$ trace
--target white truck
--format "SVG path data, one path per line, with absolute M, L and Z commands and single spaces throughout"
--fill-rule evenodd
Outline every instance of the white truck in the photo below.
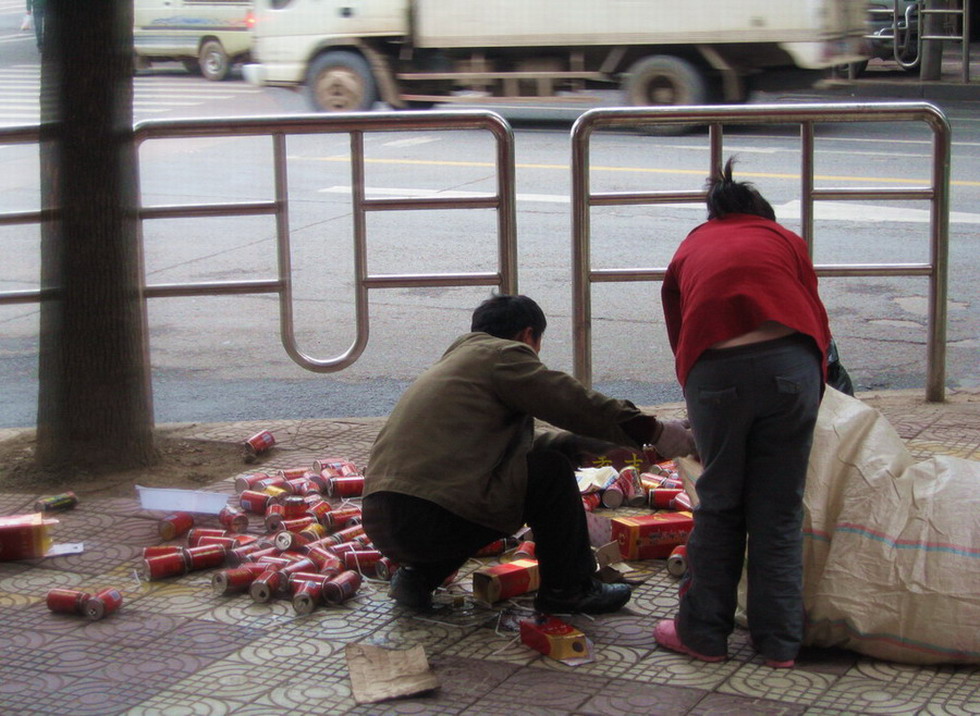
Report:
M 621 89 L 621 104 L 640 106 L 743 101 L 750 90 L 808 86 L 824 69 L 866 59 L 866 0 L 458 0 L 254 0 L 253 63 L 242 68 L 246 81 L 258 85 L 305 87 L 313 108 L 322 111 L 369 110 L 378 99 L 397 109 L 446 102 L 491 103 L 502 99 L 527 98 L 553 102 L 589 96 L 590 90 Z

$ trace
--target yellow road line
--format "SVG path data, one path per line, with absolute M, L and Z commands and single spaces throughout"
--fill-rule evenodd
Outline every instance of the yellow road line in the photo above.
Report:
M 392 164 L 426 166 L 453 166 L 462 167 L 493 168 L 497 165 L 493 162 L 404 159 L 364 158 L 365 164 Z M 918 186 L 928 185 L 929 180 L 886 177 L 872 177 L 816 174 L 813 179 L 821 181 L 904 184 Z M 606 166 L 591 166 L 593 172 L 657 174 L 670 175 L 685 175 L 706 177 L 706 170 L 696 170 Z M 797 180 L 801 178 L 799 174 L 781 173 L 739 172 L 740 177 Z M 518 169 L 539 169 L 569 171 L 569 165 L 555 164 L 518 163 L 514 166 Z M 349 157 L 345 155 L 323 157 L 290 157 L 294 159 L 301 159 L 330 162 L 349 162 Z M 980 187 L 980 181 L 963 181 L 951 180 L 951 186 Z

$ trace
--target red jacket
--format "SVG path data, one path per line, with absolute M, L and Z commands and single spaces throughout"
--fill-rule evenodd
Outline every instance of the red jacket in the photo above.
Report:
M 680 245 L 669 266 L 662 287 L 662 302 L 669 339 L 675 356 L 677 377 L 683 387 L 691 368 L 703 352 L 716 343 L 734 338 L 757 328 L 765 321 L 776 321 L 811 337 L 825 357 L 830 338 L 827 314 L 818 294 L 816 273 L 802 238 L 773 221 L 755 215 L 733 214 L 720 219 L 710 220 L 694 229 Z

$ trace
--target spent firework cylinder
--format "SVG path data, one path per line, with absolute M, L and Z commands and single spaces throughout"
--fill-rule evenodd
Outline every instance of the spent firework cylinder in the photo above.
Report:
M 265 555 L 255 560 L 258 563 L 263 564 L 270 568 L 278 570 L 289 564 L 293 561 L 287 557 L 282 556 L 276 555 Z
M 238 533 L 244 532 L 248 527 L 249 522 L 247 514 L 243 511 L 230 505 L 227 505 L 218 512 L 218 520 L 228 531 Z
M 334 543 L 339 544 L 366 535 L 362 525 L 358 524 L 355 524 L 332 533 L 329 537 Z
M 211 582 L 213 591 L 216 596 L 223 596 L 247 591 L 257 577 L 269 568 L 265 565 L 254 563 L 244 563 L 237 567 L 222 570 L 213 574 Z
M 184 548 L 179 545 L 158 545 L 154 546 L 144 547 L 142 551 L 142 558 L 144 559 L 157 556 L 177 553 L 181 553 Z
M 285 478 L 278 474 L 269 475 L 265 478 L 256 482 L 252 487 L 252 490 L 259 491 L 264 491 L 271 488 L 275 488 L 285 490 L 286 478 Z
M 322 599 L 323 583 L 314 581 L 303 581 L 296 583 L 292 590 L 292 597 L 291 601 L 295 612 L 302 615 L 308 614 L 313 612 L 317 605 Z
M 310 506 L 301 495 L 288 495 L 283 498 L 279 504 L 282 509 L 282 518 L 290 520 L 309 516 Z
M 386 557 L 382 557 L 375 565 L 375 572 L 377 577 L 386 581 L 390 581 L 395 571 L 398 569 L 399 565 L 392 560 Z
M 535 543 L 532 541 L 521 541 L 515 549 L 512 555 L 514 559 L 535 559 Z
M 192 528 L 187 534 L 186 542 L 188 546 L 192 547 L 198 545 L 203 537 L 223 537 L 227 536 L 225 528 Z
M 667 570 L 672 576 L 681 577 L 687 572 L 687 564 L 686 545 L 677 545 L 671 552 L 667 559 Z
M 322 572 L 331 569 L 341 570 L 344 565 L 343 560 L 337 555 L 326 548 L 321 546 L 310 548 L 305 555 L 316 564 L 317 569 Z
M 616 483 L 614 483 L 602 491 L 601 496 L 601 504 L 608 508 L 619 508 L 625 501 L 625 495 L 620 485 Z
M 669 506 L 671 509 L 681 511 L 693 511 L 693 504 L 690 497 L 685 490 L 680 492 L 671 502 Z
M 316 520 L 311 516 L 307 515 L 305 516 L 292 519 L 282 519 L 279 523 L 278 530 L 298 533 L 299 532 L 313 524 L 316 524 Z
M 317 522 L 314 522 L 302 530 L 298 534 L 307 540 L 306 546 L 327 536 L 328 533 L 325 527 Z
M 55 613 L 74 614 L 80 614 L 84 613 L 85 605 L 91 597 L 90 593 L 79 590 L 60 588 L 55 588 L 48 591 L 46 598 L 46 602 L 48 609 Z
M 274 541 L 276 548 L 282 551 L 301 550 L 313 541 L 300 533 L 287 531 L 279 531 L 275 536 Z
M 477 551 L 473 556 L 476 557 L 484 557 L 497 556 L 503 553 L 507 548 L 507 540 L 504 538 L 500 538 L 489 543 Z
M 272 503 L 266 506 L 264 517 L 264 523 L 267 530 L 271 532 L 281 530 L 281 524 L 285 517 L 285 506 L 281 503 Z
M 275 438 L 271 432 L 267 430 L 262 430 L 245 440 L 242 445 L 244 458 L 246 462 L 254 462 L 259 455 L 265 453 L 275 445 Z
M 194 525 L 194 519 L 191 514 L 184 512 L 177 512 L 169 515 L 160 520 L 158 527 L 158 531 L 162 539 L 166 540 L 170 540 L 188 533 Z
M 355 497 L 363 495 L 364 480 L 363 476 L 345 476 L 343 477 L 333 477 L 328 480 L 326 494 L 330 497 Z
M 590 512 L 594 512 L 601 504 L 601 496 L 599 492 L 591 492 L 582 495 L 582 501 L 585 511 Z
M 194 546 L 197 547 L 208 545 L 220 545 L 227 550 L 240 546 L 234 537 L 229 535 L 219 536 L 206 535 L 199 538 Z
M 188 547 L 186 550 L 189 566 L 189 571 L 207 569 L 224 565 L 227 554 L 227 547 L 221 544 L 213 544 L 203 545 L 192 547 Z
M 270 545 L 264 540 L 257 540 L 253 542 L 237 546 L 229 550 L 227 554 L 227 563 L 231 566 L 238 566 L 250 560 L 250 556 L 261 550 L 269 549 Z M 273 552 L 275 551 L 274 545 L 271 545 Z
M 619 480 L 628 483 L 628 489 L 624 489 L 625 501 L 628 506 L 642 506 L 646 500 L 646 494 L 640 476 L 639 470 L 635 466 L 627 465 L 620 470 Z
M 362 516 L 361 509 L 355 506 L 339 508 L 324 513 L 320 519 L 321 524 L 331 531 L 336 531 L 359 523 Z
M 342 458 L 332 457 L 326 457 L 314 461 L 312 467 L 314 472 L 319 474 L 328 473 L 328 476 L 346 476 L 359 474 L 356 466 L 348 460 Z
M 169 577 L 182 575 L 187 573 L 189 564 L 186 550 L 182 548 L 179 552 L 148 557 L 143 560 L 142 573 L 145 578 L 151 580 L 163 579 Z
M 300 582 L 308 581 L 316 582 L 322 584 L 337 576 L 342 570 L 332 570 L 327 572 L 318 572 L 308 571 L 296 572 L 288 575 L 289 587 L 292 591 Z
M 355 596 L 362 582 L 362 577 L 358 572 L 351 570 L 347 570 L 342 572 L 332 579 L 326 582 L 323 586 L 323 598 L 328 604 L 337 605 L 349 600 Z
M 305 496 L 315 494 L 319 494 L 321 490 L 321 485 L 314 481 L 312 473 L 287 480 L 286 489 L 288 489 L 293 496 Z
M 66 492 L 51 496 L 38 499 L 34 504 L 34 512 L 53 512 L 73 509 L 79 502 L 77 495 L 72 491 L 66 491 Z
M 279 570 L 287 576 L 294 573 L 307 572 L 313 572 L 317 571 L 317 566 L 315 562 L 307 557 L 305 556 L 290 562 Z
M 283 482 L 282 486 L 285 487 L 287 482 L 292 479 L 299 478 L 306 475 L 311 471 L 307 468 L 301 467 L 296 467 L 292 468 L 289 468 L 277 470 L 275 474 L 277 477 L 281 478 Z
M 348 569 L 355 570 L 364 574 L 372 576 L 376 574 L 376 566 L 378 562 L 383 556 L 380 551 L 359 549 L 346 552 L 343 555 L 344 564 Z
M 255 578 L 249 587 L 249 593 L 254 602 L 261 603 L 266 603 L 270 601 L 274 595 L 283 593 L 284 589 L 288 582 L 287 576 L 275 569 L 268 569 Z
M 675 488 L 653 488 L 648 493 L 648 504 L 651 508 L 658 509 L 665 509 L 670 508 L 671 503 L 683 490 Z
M 85 602 L 84 613 L 91 620 L 99 620 L 118 610 L 122 604 L 123 600 L 121 593 L 116 588 L 108 588 L 99 591 Z
M 236 493 L 241 493 L 253 489 L 255 484 L 264 479 L 268 478 L 270 474 L 263 472 L 257 472 L 239 475 L 235 479 L 234 487 Z

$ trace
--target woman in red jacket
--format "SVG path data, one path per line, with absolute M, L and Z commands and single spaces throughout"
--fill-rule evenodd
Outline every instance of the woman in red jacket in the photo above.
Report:
M 732 159 L 707 184 L 708 221 L 694 229 L 679 247 L 667 271 L 661 291 L 666 324 L 703 470 L 697 484 L 699 503 L 687 548 L 689 570 L 681 585 L 680 607 L 676 619 L 660 621 L 653 634 L 660 645 L 705 661 L 722 661 L 727 655 L 727 636 L 733 631 L 738 585 L 748 544 L 748 622 L 753 643 L 772 667 L 792 667 L 803 636 L 802 569 L 802 502 L 808 455 L 826 373 L 825 358 L 830 338 L 827 315 L 817 293 L 817 279 L 804 240 L 775 222 L 774 210 L 751 184 L 732 180 Z

